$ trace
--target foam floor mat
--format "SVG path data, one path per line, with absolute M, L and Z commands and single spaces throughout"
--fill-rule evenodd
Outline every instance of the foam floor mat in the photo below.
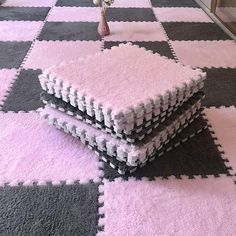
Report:
M 149 120 L 152 118 L 152 114 L 164 107 L 173 106 L 179 102 L 185 101 L 198 91 L 203 88 L 205 77 L 205 73 L 198 69 L 192 69 L 189 65 L 188 67 L 169 59 L 141 48 L 136 45 L 126 44 L 121 45 L 97 54 L 93 57 L 81 58 L 75 61 L 69 62 L 63 62 L 59 65 L 46 69 L 40 77 L 40 82 L 43 89 L 48 91 L 58 97 L 62 97 L 64 101 L 69 101 L 72 105 L 91 116 L 95 116 L 98 121 L 104 120 L 108 127 L 113 126 L 115 130 L 123 131 L 127 133 L 132 131 L 134 126 L 135 121 L 139 119 L 142 124 L 143 120 L 139 118 L 145 115 L 150 117 Z M 99 82 L 94 86 L 95 75 L 99 77 Z M 131 63 L 135 58 L 135 64 Z

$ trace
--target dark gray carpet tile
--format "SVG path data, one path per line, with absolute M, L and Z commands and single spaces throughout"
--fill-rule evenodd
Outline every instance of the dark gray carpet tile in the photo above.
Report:
M 58 0 L 56 4 L 56 6 L 62 6 L 77 7 L 96 7 L 93 3 L 93 1 L 92 0 L 88 1 L 90 0 Z
M 207 76 L 205 83 L 205 88 L 204 88 L 206 96 L 204 100 L 203 101 L 203 105 L 208 106 L 206 107 L 215 106 L 217 107 L 222 106 L 229 106 L 233 105 L 236 106 L 236 68 L 226 68 L 228 69 L 220 68 L 214 68 L 210 69 L 205 69 Z
M 43 106 L 43 104 L 40 99 L 41 87 L 39 82 L 38 75 L 42 73 L 41 70 L 21 70 L 21 71 L 10 92 L 2 108 L 3 111 L 28 111 L 35 110 L 38 108 Z
M 107 20 L 110 21 L 129 21 L 127 22 L 136 21 L 156 21 L 156 19 L 153 12 L 151 8 L 108 8 L 107 11 Z
M 50 8 L 48 7 L 3 7 L 1 8 L 0 9 L 0 20 L 23 21 L 43 21 L 46 17 Z
M 155 7 L 189 7 L 200 8 L 198 4 L 193 0 L 151 0 L 152 6 Z
M 19 68 L 22 62 L 30 47 L 32 42 L 28 41 L 29 42 L 19 42 L 13 41 L 15 42 L 0 42 L 0 69 L 5 68 L 9 69 L 14 68 Z
M 165 56 L 169 58 L 170 59 L 174 59 L 174 57 L 169 46 L 167 42 L 132 42 L 132 44 L 135 44 L 139 46 L 139 47 L 143 47 L 147 49 L 148 50 L 152 51 L 153 53 L 157 53 L 161 55 L 161 56 Z M 120 44 L 125 43 L 127 42 L 111 42 L 105 41 L 104 43 L 104 47 L 105 49 L 109 49 L 114 46 L 118 46 Z
M 92 40 L 96 41 L 101 39 L 97 31 L 98 23 L 92 22 L 46 22 L 38 38 L 40 40 L 70 40 Z
M 98 216 L 98 186 L 92 182 L 84 185 L 80 184 L 55 186 L 51 185 L 43 186 L 34 186 L 24 187 L 26 186 L 12 187 L 9 186 L 0 188 L 0 235 L 10 236 L 42 235 L 46 236 L 57 235 L 71 235 L 91 236 L 96 235 Z
M 178 22 L 163 22 L 162 24 L 170 40 L 226 40 L 231 38 L 223 32 L 216 24 L 212 23 L 208 23 Z

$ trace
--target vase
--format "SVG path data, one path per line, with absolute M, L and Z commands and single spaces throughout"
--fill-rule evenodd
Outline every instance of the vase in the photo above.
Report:
M 98 32 L 102 38 L 103 37 L 106 36 L 110 34 L 110 30 L 106 20 L 106 11 L 103 9 L 101 9 L 101 17 L 100 21 L 98 25 Z

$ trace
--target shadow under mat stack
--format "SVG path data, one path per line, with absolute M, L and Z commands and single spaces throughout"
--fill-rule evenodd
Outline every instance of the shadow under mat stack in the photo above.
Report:
M 206 74 L 199 69 L 193 69 L 164 57 L 128 43 L 119 46 L 85 58 L 67 62 L 63 62 L 44 71 L 39 77 L 43 91 L 40 97 L 46 106 L 39 114 L 51 124 L 74 136 L 98 154 L 101 159 L 107 162 L 121 174 L 132 172 L 143 166 L 148 162 L 153 160 L 163 153 L 166 149 L 170 148 L 170 143 L 177 139 L 184 139 L 186 134 L 193 131 L 200 132 L 205 124 L 201 115 L 201 101 L 205 95 L 202 91 Z

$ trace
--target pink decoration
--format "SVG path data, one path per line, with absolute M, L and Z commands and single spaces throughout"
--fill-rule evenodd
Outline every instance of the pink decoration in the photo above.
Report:
M 105 15 L 106 11 L 103 9 L 101 9 L 101 17 L 98 27 L 98 32 L 102 38 L 103 37 L 109 35 L 110 35 L 110 30 L 106 20 L 106 13 Z

